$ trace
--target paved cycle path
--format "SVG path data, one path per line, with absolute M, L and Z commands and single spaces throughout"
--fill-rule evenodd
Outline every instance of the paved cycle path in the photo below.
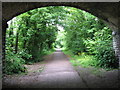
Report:
M 28 77 L 28 75 L 20 77 L 15 77 L 10 79 L 12 80 L 5 80 L 4 85 L 6 82 L 6 86 L 4 87 L 25 88 L 88 88 L 79 75 L 74 69 L 74 68 L 69 61 L 69 60 L 66 55 L 65 56 L 63 52 L 60 51 L 62 50 L 57 49 L 54 53 L 47 58 L 45 66 L 42 72 L 41 73 L 37 73 L 33 75 L 29 75 Z
M 60 52 L 62 51 L 58 49 L 58 50 L 55 51 L 57 52 L 54 52 L 51 58 L 48 62 L 48 63 L 45 67 L 43 72 L 41 74 L 41 78 L 43 79 L 41 79 L 44 84 L 43 86 L 49 87 L 62 88 L 85 88 L 86 86 L 83 82 L 79 75 L 78 74 L 74 69 L 73 67 L 66 56 L 65 56 L 63 52 Z

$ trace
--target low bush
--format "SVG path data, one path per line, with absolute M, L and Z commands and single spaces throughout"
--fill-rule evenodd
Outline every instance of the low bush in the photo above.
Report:
M 118 62 L 119 63 L 115 56 L 114 52 L 112 48 L 102 47 L 104 48 L 99 48 L 98 53 L 95 54 L 97 55 L 95 55 L 99 63 L 98 65 L 101 67 L 106 68 L 118 68 L 118 64 L 119 66 Z
M 15 54 L 11 52 L 7 52 L 5 64 L 3 67 L 3 70 L 5 74 L 9 74 L 18 73 L 26 72 L 26 68 L 24 66 L 25 60 L 20 57 L 20 56 Z

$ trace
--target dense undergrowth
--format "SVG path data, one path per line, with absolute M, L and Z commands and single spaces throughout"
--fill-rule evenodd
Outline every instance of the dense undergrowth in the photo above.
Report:
M 66 51 L 71 52 L 73 57 L 77 59 L 75 62 L 79 62 L 80 60 L 80 63 L 76 63 L 76 64 L 80 64 L 86 66 L 92 66 L 111 69 L 117 68 L 119 67 L 118 60 L 115 56 L 115 53 L 113 47 L 112 38 L 112 30 L 109 28 L 108 28 L 106 24 L 104 24 L 102 20 L 90 14 L 80 10 L 73 8 L 71 11 L 71 12 L 65 20 L 64 22 L 66 26 L 64 26 L 65 30 L 60 32 L 62 33 L 62 37 L 59 38 L 61 48 L 64 48 Z M 85 55 L 82 54 L 84 53 Z M 79 59 L 76 58 L 78 57 Z M 74 62 L 73 60 L 72 62 Z
M 44 52 L 45 53 L 41 55 L 40 59 L 36 60 L 30 59 L 31 55 L 30 55 L 26 53 L 25 52 L 23 57 L 22 54 L 15 54 L 11 52 L 7 52 L 6 59 L 6 64 L 4 68 L 4 72 L 5 70 L 4 74 L 16 74 L 27 73 L 27 68 L 23 65 L 28 64 L 28 65 L 32 64 L 45 60 L 42 58 L 46 55 L 52 54 L 52 53 L 56 50 L 52 49 L 51 50 Z M 23 58 L 24 56 L 24 60 Z
M 109 70 L 118 69 L 118 64 L 117 63 L 119 62 L 115 62 L 118 60 L 114 61 L 110 61 L 110 60 L 105 58 L 104 61 L 99 61 L 102 60 L 98 58 L 98 56 L 93 55 L 89 55 L 85 52 L 79 53 L 79 55 L 75 55 L 71 52 L 73 51 L 67 50 L 62 50 L 66 56 L 67 55 L 69 57 L 70 61 L 71 62 L 73 66 L 81 66 L 85 68 L 93 67 L 98 68 L 102 68 L 106 70 Z
M 8 27 L 6 33 L 6 58 L 5 63 L 3 67 L 3 73 L 8 74 L 12 74 L 17 73 L 26 72 L 26 68 L 23 66 L 26 64 L 31 64 L 37 62 L 39 62 L 43 60 L 43 56 L 50 54 L 54 52 L 54 48 L 58 47 L 61 48 L 65 48 L 64 52 L 71 55 L 72 56 L 72 60 L 71 61 L 74 65 L 91 66 L 106 68 L 117 68 L 118 66 L 118 61 L 115 57 L 114 50 L 112 44 L 112 30 L 111 30 L 99 19 L 91 14 L 76 8 L 61 6 L 51 6 L 49 7 L 39 8 L 32 10 L 29 11 L 18 16 L 13 18 L 13 19 L 8 22 Z

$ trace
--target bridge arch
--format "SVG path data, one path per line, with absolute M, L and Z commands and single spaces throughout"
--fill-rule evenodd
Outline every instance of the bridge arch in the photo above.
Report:
M 2 42 L 3 40 L 2 44 L 3 48 L 2 47 L 3 53 L 3 58 L 4 60 L 5 44 L 5 37 L 7 25 L 7 21 L 11 20 L 14 17 L 18 15 L 33 9 L 49 6 L 69 6 L 84 10 L 85 11 L 86 11 L 98 17 L 99 18 L 101 18 L 104 22 L 108 24 L 108 26 L 112 29 L 113 33 L 113 43 L 116 55 L 119 59 L 119 63 L 120 61 L 120 31 L 118 27 L 118 20 L 120 17 L 118 15 L 118 3 L 116 2 L 117 3 L 109 2 L 103 2 L 105 3 L 99 2 L 100 3 L 96 2 L 3 2 L 2 5 L 2 16 L 3 14 L 2 21 Z

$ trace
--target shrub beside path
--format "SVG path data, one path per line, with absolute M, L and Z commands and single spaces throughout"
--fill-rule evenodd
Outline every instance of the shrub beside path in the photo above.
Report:
M 34 71 L 32 67 L 28 66 L 29 68 L 30 69 L 31 69 L 27 75 L 15 76 L 9 76 L 3 79 L 3 88 L 87 88 L 85 84 L 82 80 L 79 75 L 74 69 L 74 68 L 71 64 L 68 59 L 64 54 L 64 53 L 61 52 L 61 50 L 55 50 L 57 51 L 52 54 L 53 55 L 48 55 L 48 56 L 44 58 L 47 59 L 43 61 L 43 64 L 40 64 L 44 66 L 43 70 L 40 72 L 35 72 L 31 73 L 30 71 Z M 34 69 L 38 68 L 39 66 L 39 64 L 36 64 L 38 65 L 33 65 L 35 66 Z
M 118 86 L 118 70 L 109 71 L 109 72 L 103 70 L 103 71 L 101 70 L 102 73 L 98 73 L 100 71 L 96 71 L 97 73 L 92 73 L 97 69 L 91 68 L 84 68 L 80 66 L 75 68 L 73 67 L 69 61 L 69 59 L 61 50 L 57 49 L 53 54 L 46 56 L 45 55 L 45 60 L 39 63 L 38 63 L 31 65 L 26 65 L 26 66 L 28 69 L 28 73 L 25 75 L 9 75 L 3 78 L 3 88 L 117 88 Z

